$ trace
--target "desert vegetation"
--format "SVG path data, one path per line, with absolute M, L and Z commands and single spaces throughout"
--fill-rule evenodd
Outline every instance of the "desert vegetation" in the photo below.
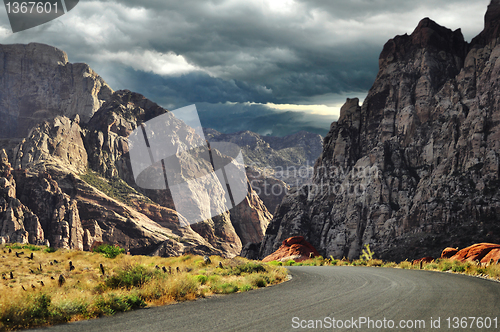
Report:
M 407 260 L 399 263 L 391 262 L 386 262 L 382 260 L 373 258 L 373 252 L 367 247 L 363 252 L 359 259 L 353 260 L 344 259 L 324 258 L 320 256 L 299 262 L 292 260 L 288 260 L 284 262 L 278 261 L 269 262 L 269 265 L 276 266 L 364 266 L 392 268 L 424 270 L 457 273 L 486 278 L 500 281 L 500 264 L 484 264 L 468 261 L 464 262 L 457 260 L 453 260 L 445 258 L 440 258 L 436 259 L 431 262 L 413 263 Z
M 0 331 L 19 329 L 98 317 L 147 306 L 161 305 L 219 294 L 242 292 L 279 283 L 287 279 L 287 270 L 283 268 L 241 258 L 225 259 L 218 256 L 203 257 L 192 255 L 168 258 L 124 255 L 120 248 L 107 245 L 95 248 L 95 252 L 72 251 L 29 245 L 10 244 L 0 246 L 0 273 L 2 277 L 0 284 Z

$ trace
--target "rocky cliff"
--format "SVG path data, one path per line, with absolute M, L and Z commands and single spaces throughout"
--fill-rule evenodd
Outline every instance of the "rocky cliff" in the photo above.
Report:
M 27 45 L 0 45 L 0 109 L 0 138 L 24 138 L 32 127 L 42 121 L 53 118 L 58 115 L 63 115 L 70 117 L 79 114 L 83 121 L 88 121 L 91 117 L 110 96 L 113 91 L 88 65 L 81 63 L 72 64 L 68 62 L 68 57 L 64 52 L 51 46 L 37 43 L 31 43 Z
M 443 247 L 464 247 L 477 242 L 500 242 L 499 158 L 500 146 L 500 0 L 493 0 L 488 8 L 483 32 L 469 43 L 464 40 L 460 30 L 452 31 L 439 25 L 428 18 L 423 19 L 411 35 L 397 36 L 386 43 L 380 56 L 378 76 L 361 107 L 357 99 L 350 99 L 342 108 L 338 122 L 334 123 L 324 141 L 323 151 L 316 163 L 313 183 L 286 197 L 274 216 L 260 249 L 260 258 L 269 255 L 288 237 L 302 235 L 325 256 L 357 258 L 363 245 L 368 243 L 378 257 L 395 260 L 433 256 L 438 257 Z
M 88 250 L 96 243 L 104 242 L 118 244 L 132 253 L 172 256 L 185 253 L 216 254 L 232 257 L 239 254 L 244 244 L 261 240 L 272 216 L 255 192 L 250 189 L 245 200 L 230 211 L 190 226 L 183 215 L 176 213 L 169 190 L 148 190 L 138 187 L 132 174 L 127 138 L 141 123 L 169 112 L 139 94 L 128 91 L 113 92 L 86 64 L 69 64 L 64 52 L 46 45 L 30 44 L 26 45 L 3 45 L 0 49 L 4 64 L 0 77 L 5 88 L 1 93 L 3 112 L 1 125 L 9 130 L 0 128 L 3 138 L 20 140 L 14 149 L 10 140 L 0 140 L 0 148 L 13 148 L 8 153 L 0 149 L 0 238 L 2 242 L 46 244 L 56 247 Z M 179 145 L 202 141 L 195 131 L 171 115 L 174 130 L 164 134 Z M 211 200 L 210 208 L 224 207 L 225 193 L 221 183 L 216 182 L 210 189 L 210 197 L 200 195 L 200 188 L 189 187 L 194 195 L 188 199 Z M 215 155 L 221 159 L 227 158 L 214 149 Z

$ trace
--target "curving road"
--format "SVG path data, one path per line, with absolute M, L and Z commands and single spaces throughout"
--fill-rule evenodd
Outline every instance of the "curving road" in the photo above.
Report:
M 150 332 L 159 331 L 305 331 L 314 328 L 318 330 L 345 331 L 494 331 L 500 330 L 500 283 L 466 276 L 425 271 L 359 267 L 291 267 L 292 280 L 279 285 L 244 293 L 214 297 L 162 307 L 143 309 L 95 320 L 65 324 L 36 331 L 97 331 L 146 331 Z M 468 328 L 457 329 L 457 320 L 453 317 L 466 317 L 461 323 Z M 491 324 L 489 329 L 483 327 L 486 322 Z M 467 317 L 481 317 L 474 320 Z M 438 329 L 437 321 L 441 322 Z

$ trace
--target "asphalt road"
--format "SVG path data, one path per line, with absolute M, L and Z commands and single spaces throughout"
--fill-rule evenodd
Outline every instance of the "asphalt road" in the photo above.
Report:
M 315 326 L 316 330 L 351 331 L 500 331 L 500 283 L 461 275 L 425 271 L 359 267 L 291 267 L 292 280 L 279 285 L 253 291 L 204 299 L 167 306 L 143 309 L 104 318 L 61 325 L 36 331 L 115 331 L 119 332 L 136 331 L 303 331 Z M 457 320 L 453 318 L 467 318 L 458 322 L 467 328 L 456 328 Z M 480 329 L 481 323 L 491 327 Z M 441 324 L 437 328 L 437 319 Z

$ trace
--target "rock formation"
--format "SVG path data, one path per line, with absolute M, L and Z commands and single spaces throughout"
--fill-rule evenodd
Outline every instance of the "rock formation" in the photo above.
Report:
M 263 262 L 278 261 L 282 261 L 293 260 L 296 262 L 300 262 L 308 259 L 314 257 L 319 256 L 319 254 L 315 248 L 301 236 L 296 236 L 283 241 L 281 246 L 273 253 L 267 256 L 262 260 Z
M 302 235 L 325 256 L 358 258 L 364 244 L 369 244 L 377 257 L 392 260 L 414 259 L 428 255 L 438 257 L 443 246 L 463 247 L 476 242 L 500 242 L 499 152 L 500 148 L 500 34 L 500 0 L 493 0 L 488 8 L 484 31 L 470 43 L 465 42 L 460 30 L 452 31 L 439 25 L 428 18 L 423 19 L 411 35 L 398 36 L 386 42 L 379 60 L 379 73 L 362 106 L 358 105 L 358 99 L 348 99 L 342 110 L 338 122 L 333 124 L 325 140 L 322 154 L 316 162 L 313 183 L 305 186 L 284 198 L 267 230 L 260 251 L 260 257 L 265 257 L 277 249 L 283 240 L 291 236 Z
M 2 149 L 0 152 L 0 243 L 17 242 L 21 243 L 48 244 L 44 237 L 44 231 L 37 216 L 18 199 L 16 197 L 16 182 L 12 173 L 11 165 L 8 161 L 6 152 Z
M 64 52 L 48 45 L 32 43 L 27 45 L 0 45 L 0 79 L 2 86 L 0 93 L 0 147 L 9 149 L 0 152 L 0 237 L 2 242 L 49 244 L 54 247 L 90 250 L 97 243 L 111 243 L 120 245 L 132 253 L 166 255 L 178 255 L 183 253 L 216 254 L 233 257 L 241 252 L 242 245 L 252 241 L 259 242 L 272 216 L 254 191 L 250 190 L 246 199 L 231 211 L 190 226 L 182 215 L 176 213 L 168 190 L 148 190 L 137 187 L 132 175 L 127 138 L 137 126 L 167 111 L 143 96 L 126 90 L 115 92 L 86 64 L 70 64 Z M 166 133 L 173 140 L 182 145 L 202 140 L 194 130 L 172 116 L 176 130 Z M 224 207 L 225 193 L 221 184 L 217 182 L 210 191 L 212 200 L 211 208 Z M 227 158 L 214 149 L 219 158 Z M 192 195 L 200 200 L 210 198 Z M 190 188 L 195 193 L 202 190 Z
M 500 245 L 488 243 L 479 243 L 460 250 L 449 258 L 453 260 L 458 260 L 463 262 L 467 261 L 472 262 L 478 261 L 482 263 L 488 263 L 492 260 L 496 263 L 500 257 Z
M 74 64 L 69 63 L 66 53 L 51 46 L 37 43 L 31 43 L 27 45 L 0 45 L 0 84 L 3 88 L 0 92 L 0 138 L 25 138 L 32 127 L 42 121 L 51 119 L 58 115 L 70 117 L 78 114 L 83 121 L 88 121 L 106 99 L 110 97 L 112 90 L 88 65 L 80 63 Z
M 2 242 L 43 243 L 56 247 L 89 250 L 96 243 L 109 243 L 118 244 L 134 254 L 178 255 L 183 253 L 216 254 L 232 257 L 240 253 L 243 243 L 261 241 L 264 231 L 272 216 L 254 191 L 250 190 L 247 198 L 231 211 L 190 226 L 182 215 L 176 213 L 168 190 L 145 190 L 136 186 L 131 170 L 127 137 L 139 125 L 167 111 L 143 96 L 129 91 L 107 92 L 107 85 L 85 65 L 89 91 L 80 89 L 96 95 L 68 94 L 68 105 L 62 102 L 63 108 L 55 109 L 48 115 L 37 119 L 42 121 L 30 128 L 29 134 L 10 152 L 15 171 L 10 166 L 7 153 L 2 152 L 2 169 L 4 174 L 0 179 L 3 194 L 0 211 L 0 234 Z M 47 45 L 3 46 L 4 58 L 9 59 L 7 67 L 15 66 L 12 54 L 21 54 L 19 61 L 40 64 L 43 70 L 37 75 L 47 75 L 55 81 L 39 78 L 40 84 L 54 86 L 55 97 L 42 94 L 33 99 L 60 98 L 58 87 L 69 79 L 78 80 L 65 72 L 75 66 L 68 64 L 64 53 Z M 191 128 L 174 118 L 177 130 L 167 134 L 182 145 L 200 139 Z M 224 206 L 225 193 L 220 184 L 210 190 L 215 203 Z M 5 85 L 25 84 L 20 77 L 4 75 Z M 12 91 L 3 98 L 28 99 L 23 95 Z M 84 107 L 85 100 L 94 100 L 93 107 Z M 47 74 L 55 70 L 61 77 Z M 8 118 L 14 125 L 18 120 Z M 107 100 L 96 98 L 97 94 Z

